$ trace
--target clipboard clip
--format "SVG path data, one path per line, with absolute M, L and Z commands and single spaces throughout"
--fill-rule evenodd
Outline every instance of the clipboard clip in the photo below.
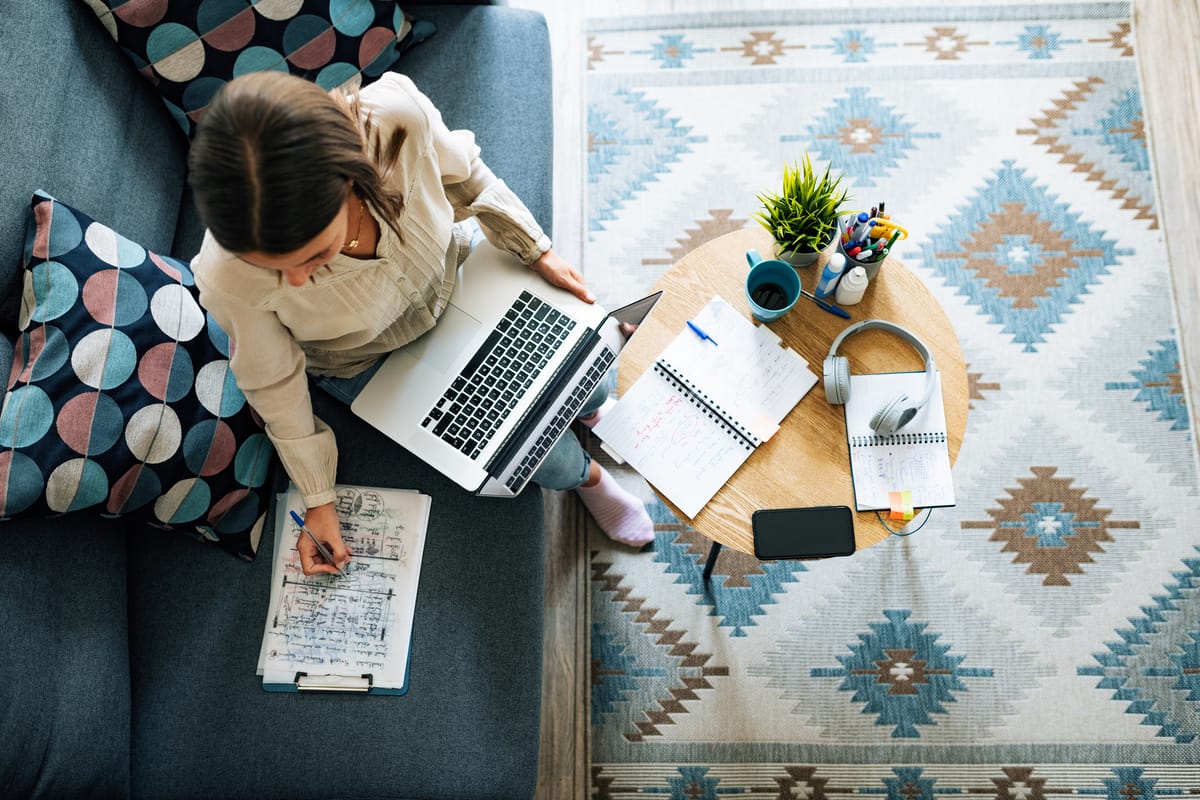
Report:
M 373 676 L 370 672 L 357 677 L 327 674 L 325 675 L 310 675 L 306 672 L 298 671 L 295 676 L 294 683 L 298 692 L 354 692 L 369 693 L 373 687 Z

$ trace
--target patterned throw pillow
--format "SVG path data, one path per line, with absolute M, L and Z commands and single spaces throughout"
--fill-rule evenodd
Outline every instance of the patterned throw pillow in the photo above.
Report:
M 327 89 L 369 83 L 393 65 L 408 48 L 435 33 L 432 23 L 407 16 L 394 0 L 82 0 L 96 13 L 108 32 L 160 94 L 167 107 L 189 137 L 212 97 L 228 80 L 251 71 L 280 70 L 304 77 Z
M 277 461 L 275 451 L 229 371 L 230 339 L 200 307 L 192 274 L 184 262 L 157 255 L 40 191 L 33 196 L 26 246 L 20 331 L 0 418 L 0 520 L 19 516 L 45 516 L 87 510 L 106 516 L 125 516 L 165 528 L 200 534 L 245 559 L 253 558 L 269 500 Z

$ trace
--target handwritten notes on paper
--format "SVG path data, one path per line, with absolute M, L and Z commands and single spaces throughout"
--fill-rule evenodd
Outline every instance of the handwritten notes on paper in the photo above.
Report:
M 689 517 L 693 517 L 745 460 L 752 448 L 734 436 L 727 426 L 713 419 L 704 408 L 691 400 L 656 370 L 651 369 L 627 391 L 594 429 L 601 438 L 652 484 L 666 495 Z
M 303 574 L 296 545 L 298 529 L 285 513 L 278 513 L 271 599 L 260 657 L 260 670 L 265 684 L 294 682 L 296 674 L 360 677 L 369 673 L 375 687 L 398 688 L 405 686 L 409 645 L 430 502 L 429 496 L 410 491 L 339 485 L 336 504 L 343 539 L 353 554 L 343 576 Z M 279 502 L 282 510 L 305 508 L 294 486 Z
M 688 516 L 693 518 L 750 455 L 757 445 L 772 436 L 785 416 L 817 381 L 800 356 L 783 346 L 776 335 L 764 326 L 755 326 L 721 298 L 714 298 L 692 321 L 714 341 L 701 338 L 689 328 L 685 328 L 592 430 L 606 443 Z

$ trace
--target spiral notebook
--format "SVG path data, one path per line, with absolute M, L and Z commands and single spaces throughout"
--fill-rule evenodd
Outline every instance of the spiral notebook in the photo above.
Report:
M 849 400 L 845 405 L 846 428 L 856 507 L 859 511 L 890 510 L 889 492 L 911 491 L 913 508 L 943 507 L 956 505 L 947 442 L 945 414 L 939 373 L 934 391 L 929 401 L 914 418 L 894 436 L 877 436 L 868 424 L 876 410 L 900 391 L 918 398 L 925 388 L 925 372 L 858 375 L 851 375 Z
M 624 459 L 688 517 L 694 517 L 764 440 L 768 439 L 817 379 L 799 355 L 785 346 L 767 326 L 756 326 L 721 298 L 715 298 L 691 321 L 708 339 L 686 326 L 645 373 L 626 391 L 593 429 L 607 449 Z

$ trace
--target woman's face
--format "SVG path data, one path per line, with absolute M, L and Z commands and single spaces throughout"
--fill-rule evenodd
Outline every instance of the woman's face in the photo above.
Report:
M 303 286 L 310 276 L 335 257 L 345 244 L 348 226 L 349 200 L 355 196 L 351 194 L 329 225 L 305 245 L 289 253 L 276 254 L 253 251 L 237 254 L 240 259 L 259 268 L 280 272 L 289 285 L 296 287 Z

